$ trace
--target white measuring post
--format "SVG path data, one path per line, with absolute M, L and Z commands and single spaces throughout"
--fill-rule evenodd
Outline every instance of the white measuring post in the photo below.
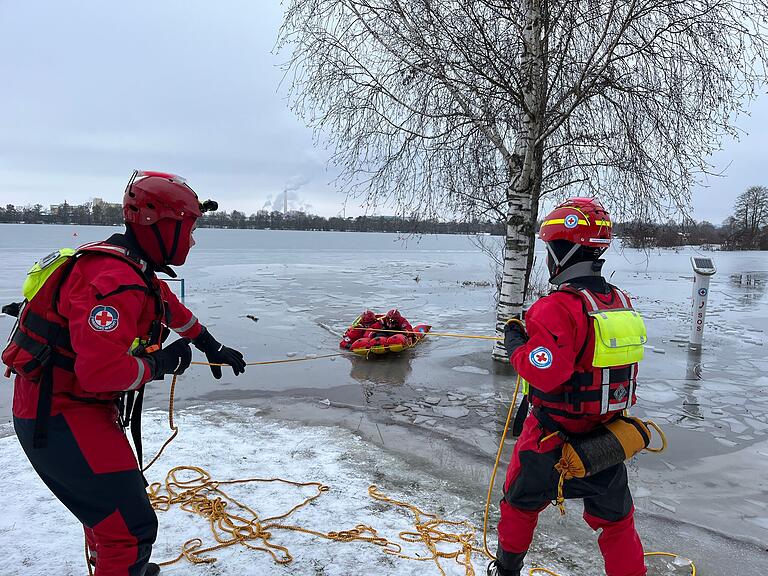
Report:
M 689 343 L 691 349 L 700 349 L 702 344 L 709 290 L 710 281 L 710 277 L 716 273 L 716 268 L 713 260 L 709 258 L 691 257 L 691 262 L 694 272 L 692 300 L 692 320 L 691 333 Z

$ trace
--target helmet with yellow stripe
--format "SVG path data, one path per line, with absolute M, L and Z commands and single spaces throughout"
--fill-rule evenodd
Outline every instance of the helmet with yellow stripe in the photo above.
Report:
M 612 238 L 612 223 L 609 214 L 599 201 L 593 198 L 571 198 L 560 204 L 543 219 L 538 236 L 545 242 L 551 261 L 550 272 L 554 275 L 575 261 L 596 260 L 610 245 Z
M 554 240 L 565 240 L 572 243 L 595 248 L 608 248 L 612 238 L 612 224 L 609 214 L 599 202 L 592 198 L 571 198 L 559 205 L 545 218 L 540 227 L 539 236 L 544 242 L 550 242 Z

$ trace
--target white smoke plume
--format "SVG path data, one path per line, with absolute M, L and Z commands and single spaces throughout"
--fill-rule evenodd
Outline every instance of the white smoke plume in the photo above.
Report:
M 307 213 L 311 213 L 312 205 L 301 198 L 297 191 L 309 182 L 310 178 L 301 175 L 297 175 L 289 179 L 281 193 L 274 195 L 269 195 L 262 208 L 266 210 L 283 212 L 287 200 L 288 211 L 299 211 Z

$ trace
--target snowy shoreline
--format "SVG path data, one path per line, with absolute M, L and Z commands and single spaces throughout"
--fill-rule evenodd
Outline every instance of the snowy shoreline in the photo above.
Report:
M 180 410 L 175 419 L 181 433 L 147 474 L 148 482 L 163 482 L 167 471 L 177 466 L 200 466 L 218 480 L 279 477 L 300 482 L 322 482 L 332 489 L 285 521 L 321 531 L 350 529 L 359 524 L 371 525 L 392 542 L 401 531 L 413 531 L 412 517 L 401 509 L 373 501 L 368 497 L 368 486 L 374 484 L 387 496 L 413 504 L 446 519 L 470 521 L 475 527 L 476 545 L 482 548 L 482 511 L 484 495 L 441 475 L 431 466 L 418 466 L 344 427 L 344 410 L 328 410 L 339 419 L 340 426 L 304 425 L 292 422 L 290 412 L 274 405 L 275 413 L 231 403 L 195 406 Z M 83 574 L 82 532 L 77 522 L 47 490 L 26 460 L 14 436 L 0 439 L 0 465 L 5 471 L 4 492 L 19 495 L 8 502 L 0 521 L 2 544 L 0 571 L 4 576 L 51 573 L 73 576 Z M 274 530 L 273 542 L 285 546 L 296 559 L 283 567 L 265 553 L 236 546 L 210 554 L 219 559 L 214 564 L 193 566 L 184 560 L 163 569 L 163 574 L 199 574 L 216 576 L 288 574 L 302 576 L 367 576 L 371 573 L 410 576 L 440 573 L 433 562 L 414 562 L 390 556 L 372 544 L 332 542 L 305 534 Z M 569 502 L 567 516 L 561 519 L 554 509 L 544 512 L 528 561 L 555 571 L 562 576 L 578 576 L 603 573 L 594 535 L 581 521 L 579 503 Z M 760 549 L 639 511 L 637 522 L 647 549 L 671 550 L 692 557 L 699 565 L 699 574 L 719 574 L 724 572 L 700 569 L 708 563 L 699 559 L 697 551 L 714 549 L 733 558 L 727 562 L 741 567 L 739 575 L 759 575 Z M 176 509 L 159 513 L 160 532 L 153 557 L 158 562 L 176 557 L 184 541 L 200 536 L 207 546 L 214 543 L 206 519 Z M 227 493 L 255 509 L 262 518 L 283 512 L 314 493 L 314 489 L 254 484 L 226 488 Z M 145 413 L 145 454 L 150 458 L 169 435 L 166 411 L 152 408 Z M 690 573 L 685 561 L 649 560 L 649 576 L 682 576 Z M 440 562 L 447 575 L 465 575 L 466 571 L 451 559 Z M 472 564 L 476 574 L 484 575 L 485 557 L 475 553 Z M 406 545 L 404 552 L 423 557 L 429 555 L 422 545 Z M 489 546 L 494 550 L 496 512 L 492 512 Z M 443 550 L 459 550 L 455 544 Z
M 423 545 L 406 543 L 396 534 L 414 529 L 412 520 L 401 508 L 376 502 L 368 497 L 368 485 L 375 484 L 389 497 L 405 501 L 450 520 L 465 520 L 473 514 L 472 503 L 454 493 L 445 481 L 409 469 L 407 464 L 338 427 L 312 427 L 277 423 L 258 415 L 260 410 L 229 404 L 218 407 L 202 406 L 183 410 L 175 417 L 181 433 L 147 474 L 148 482 L 164 482 L 166 471 L 177 466 L 198 466 L 209 471 L 214 479 L 224 480 L 255 477 L 281 477 L 300 482 L 318 481 L 330 486 L 330 490 L 308 506 L 297 511 L 286 520 L 318 531 L 347 530 L 366 523 L 390 540 L 403 545 L 403 552 L 416 557 L 430 557 Z M 0 533 L 3 537 L 0 571 L 4 576 L 35 574 L 79 575 L 83 573 L 82 532 L 77 522 L 37 478 L 14 437 L 0 438 L 0 465 L 5 471 L 4 492 L 19 495 L 9 501 L 0 520 Z M 366 543 L 337 543 L 300 533 L 274 529 L 273 542 L 288 548 L 296 559 L 286 567 L 276 564 L 268 554 L 235 546 L 210 554 L 218 559 L 215 564 L 192 567 L 184 560 L 163 569 L 163 574 L 188 574 L 193 568 L 195 573 L 221 576 L 251 574 L 344 575 L 377 573 L 411 575 L 439 573 L 433 562 L 408 561 L 383 553 L 380 548 Z M 214 543 L 206 520 L 176 509 L 159 513 L 160 533 L 152 556 L 157 562 L 176 557 L 183 542 L 194 537 L 203 537 L 206 546 Z M 255 484 L 227 487 L 227 492 L 258 511 L 260 518 L 282 513 L 313 493 L 312 489 Z M 145 413 L 145 454 L 153 455 L 168 435 L 167 415 L 156 409 Z M 441 565 L 449 576 L 467 573 L 453 560 L 441 560 Z M 473 554 L 474 571 L 481 574 L 487 561 L 481 554 Z M 565 576 L 572 574 L 556 562 L 546 562 Z M 460 549 L 457 545 L 440 546 L 442 552 Z M 475 545 L 482 546 L 482 533 L 478 531 Z

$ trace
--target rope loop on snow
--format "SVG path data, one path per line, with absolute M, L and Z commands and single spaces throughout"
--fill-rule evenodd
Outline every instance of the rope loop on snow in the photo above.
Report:
M 208 523 L 216 544 L 205 546 L 201 538 L 192 538 L 184 543 L 178 556 L 158 564 L 165 567 L 184 559 L 193 564 L 212 563 L 218 559 L 210 553 L 235 545 L 266 552 L 279 564 L 288 564 L 294 559 L 287 547 L 273 543 L 273 536 L 280 530 L 298 532 L 337 542 L 365 542 L 378 547 L 386 554 L 413 561 L 434 561 L 441 575 L 446 576 L 439 560 L 453 560 L 466 569 L 466 576 L 475 576 L 471 561 L 471 553 L 482 553 L 481 549 L 474 546 L 475 528 L 467 521 L 445 520 L 432 513 L 425 512 L 414 505 L 388 497 L 375 486 L 369 486 L 369 494 L 374 501 L 385 502 L 411 512 L 414 516 L 415 531 L 404 531 L 399 533 L 400 540 L 407 543 L 422 543 L 430 553 L 425 556 L 412 556 L 404 553 L 402 545 L 379 534 L 375 528 L 365 524 L 357 524 L 354 528 L 326 532 L 280 522 L 329 491 L 330 487 L 318 482 L 298 482 L 281 478 L 251 478 L 221 481 L 213 479 L 207 471 L 197 466 L 178 466 L 169 471 L 164 482 L 151 484 L 148 489 L 149 500 L 156 511 L 168 511 L 173 505 L 204 518 Z M 301 488 L 311 487 L 316 491 L 286 512 L 262 519 L 255 510 L 230 495 L 223 487 L 247 483 L 280 483 Z M 444 544 L 453 544 L 458 548 L 446 552 Z M 445 531 L 442 526 L 460 528 L 458 532 Z
M 152 483 L 148 488 L 148 497 L 153 508 L 159 512 L 169 511 L 174 505 L 207 520 L 216 544 L 205 546 L 202 538 L 192 538 L 184 543 L 177 557 L 158 564 L 165 567 L 185 559 L 193 564 L 210 564 L 218 559 L 210 553 L 235 545 L 268 553 L 277 564 L 288 564 L 294 560 L 287 547 L 272 542 L 273 533 L 281 530 L 299 532 L 337 542 L 365 542 L 381 548 L 383 553 L 405 559 L 423 562 L 433 561 L 442 576 L 446 576 L 440 560 L 453 560 L 465 569 L 466 576 L 476 576 L 471 561 L 471 553 L 483 553 L 482 549 L 475 547 L 475 528 L 467 521 L 452 521 L 424 511 L 414 505 L 388 497 L 375 486 L 369 486 L 369 496 L 374 500 L 402 508 L 412 514 L 415 531 L 401 531 L 398 536 L 403 543 L 423 543 L 430 554 L 423 556 L 411 556 L 405 553 L 401 544 L 379 535 L 376 529 L 362 523 L 350 529 L 324 532 L 281 522 L 330 490 L 330 486 L 317 482 L 297 482 L 281 478 L 251 478 L 222 481 L 214 479 L 209 472 L 197 466 L 177 466 L 168 472 L 164 482 Z M 313 488 L 315 492 L 283 514 L 261 519 L 256 511 L 221 489 L 226 486 L 247 483 L 280 483 L 301 488 Z M 169 411 L 169 424 L 172 434 L 143 471 L 154 464 L 179 431 L 173 417 L 175 389 L 178 376 L 174 376 L 170 388 Z M 259 365 L 301 361 L 340 355 L 331 354 L 322 356 L 263 362 L 249 363 Z M 452 532 L 442 527 L 458 528 L 460 532 Z M 446 545 L 458 547 L 452 551 L 445 551 Z M 195 362 L 204 365 L 209 363 Z

